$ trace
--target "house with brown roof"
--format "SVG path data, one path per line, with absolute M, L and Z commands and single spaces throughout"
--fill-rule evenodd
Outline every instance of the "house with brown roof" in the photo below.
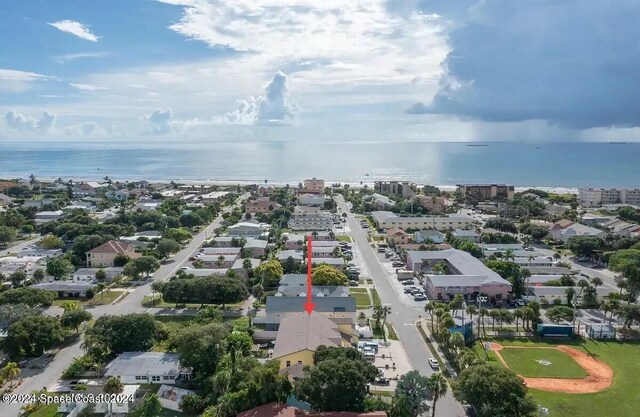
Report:
M 272 358 L 280 360 L 280 369 L 287 368 L 294 364 L 299 364 L 309 366 L 313 366 L 313 355 L 318 346 L 327 346 L 348 347 L 357 342 L 357 338 L 353 329 L 353 320 L 341 320 L 335 321 L 315 312 L 308 314 L 302 311 L 287 314 L 281 319 L 273 351 Z
M 386 235 L 387 241 L 391 243 L 392 242 L 396 244 L 404 244 L 409 243 L 410 239 L 409 234 L 403 230 L 398 228 L 395 228 L 387 230 Z
M 87 267 L 113 267 L 115 258 L 119 255 L 125 255 L 131 258 L 135 258 L 140 256 L 140 254 L 136 253 L 133 245 L 129 243 L 112 240 L 107 242 L 87 252 L 86 251 L 87 259 Z
M 259 406 L 237 414 L 237 417 L 387 417 L 386 411 L 378 411 L 365 413 L 349 412 L 342 411 L 340 412 L 307 412 L 293 406 L 287 404 L 274 402 Z
M 268 197 L 259 197 L 258 199 L 252 200 L 247 201 L 245 205 L 245 212 L 253 214 L 258 213 L 269 213 L 276 209 L 282 207 L 279 203 L 271 201 Z

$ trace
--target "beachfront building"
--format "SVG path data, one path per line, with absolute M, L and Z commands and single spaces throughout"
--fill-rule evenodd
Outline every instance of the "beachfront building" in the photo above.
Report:
M 497 273 L 490 269 L 482 262 L 468 253 L 455 249 L 450 249 L 439 251 L 407 251 L 407 269 L 419 272 L 425 272 L 425 288 L 430 299 L 450 300 L 457 294 L 461 294 L 466 297 L 473 298 L 480 294 L 499 299 L 506 298 L 511 289 L 511 284 Z M 436 263 L 444 267 L 444 274 L 433 274 Z
M 397 228 L 405 230 L 410 229 L 432 229 L 444 231 L 459 229 L 469 229 L 473 226 L 474 220 L 471 216 L 457 214 L 453 215 L 431 216 L 401 217 L 392 212 L 386 211 L 375 211 L 370 213 L 377 228 L 385 230 L 393 228 Z
M 289 219 L 288 226 L 291 230 L 302 231 L 331 231 L 333 226 L 333 220 L 330 213 L 321 212 L 314 214 L 295 214 Z
M 499 200 L 512 200 L 515 193 L 515 189 L 513 185 L 501 184 L 458 184 L 457 189 L 463 198 L 464 199 L 472 199 L 476 201 Z
M 302 188 L 298 190 L 298 194 L 314 194 L 323 195 L 324 193 L 325 184 L 324 180 L 314 177 L 311 179 L 304 179 L 304 183 Z
M 412 197 L 417 194 L 417 187 L 414 183 L 407 181 L 378 181 L 374 183 L 374 189 L 376 192 L 388 195 L 400 197 L 407 199 Z
M 581 206 L 586 207 L 595 207 L 612 204 L 622 204 L 636 206 L 640 206 L 640 189 L 610 188 L 578 188 L 578 201 Z
M 368 196 L 364 198 L 370 200 L 373 206 L 378 209 L 386 209 L 395 205 L 395 202 L 388 197 L 377 193 L 375 193 Z

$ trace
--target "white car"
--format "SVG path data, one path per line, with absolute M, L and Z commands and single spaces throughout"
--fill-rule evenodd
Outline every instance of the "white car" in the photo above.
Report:
M 428 359 L 428 362 L 432 369 L 436 370 L 439 369 L 439 362 L 434 358 L 432 357 Z

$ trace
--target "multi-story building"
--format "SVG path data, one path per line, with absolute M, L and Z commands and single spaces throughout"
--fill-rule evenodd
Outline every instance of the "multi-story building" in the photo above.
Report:
M 640 206 L 640 189 L 606 188 L 578 188 L 578 201 L 581 206 L 586 207 L 592 207 L 610 204 L 626 204 L 636 206 Z
M 87 266 L 91 268 L 100 267 L 114 267 L 114 260 L 119 255 L 124 255 L 130 258 L 135 258 L 140 256 L 140 254 L 135 252 L 135 248 L 132 244 L 111 240 L 107 242 L 87 252 L 86 251 L 87 261 Z
M 302 189 L 299 190 L 298 194 L 316 194 L 323 195 L 324 193 L 325 184 L 324 180 L 313 177 L 312 179 L 305 179 Z
M 373 211 L 371 215 L 377 228 L 386 230 L 392 228 L 397 228 L 405 230 L 412 229 L 433 229 L 442 231 L 460 229 L 468 229 L 472 227 L 474 222 L 473 218 L 467 215 L 422 216 L 416 217 L 399 217 L 394 213 L 386 211 Z
M 293 215 L 288 222 L 288 227 L 293 230 L 318 231 L 328 231 L 332 230 L 333 224 L 333 220 L 330 213 L 322 213 Z
M 417 194 L 417 187 L 414 183 L 407 181 L 400 182 L 398 181 L 378 181 L 374 183 L 374 188 L 377 192 L 389 195 L 397 196 L 405 198 L 411 198 Z
M 513 200 L 515 189 L 513 185 L 501 184 L 458 184 L 457 187 L 463 198 L 470 198 L 477 201 L 496 200 Z
M 258 213 L 268 213 L 282 206 L 276 202 L 271 201 L 268 197 L 261 197 L 254 200 L 247 201 L 245 205 L 245 212 L 253 214 Z

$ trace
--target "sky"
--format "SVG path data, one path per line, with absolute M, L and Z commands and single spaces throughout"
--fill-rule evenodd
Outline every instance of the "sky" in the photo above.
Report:
M 637 141 L 640 137 L 640 0 L 516 0 L 91 0 L 24 0 L 6 2 L 0 10 L 0 39 L 4 39 L 0 63 L 0 140 L 100 141 L 109 140 L 261 140 L 500 141 Z

